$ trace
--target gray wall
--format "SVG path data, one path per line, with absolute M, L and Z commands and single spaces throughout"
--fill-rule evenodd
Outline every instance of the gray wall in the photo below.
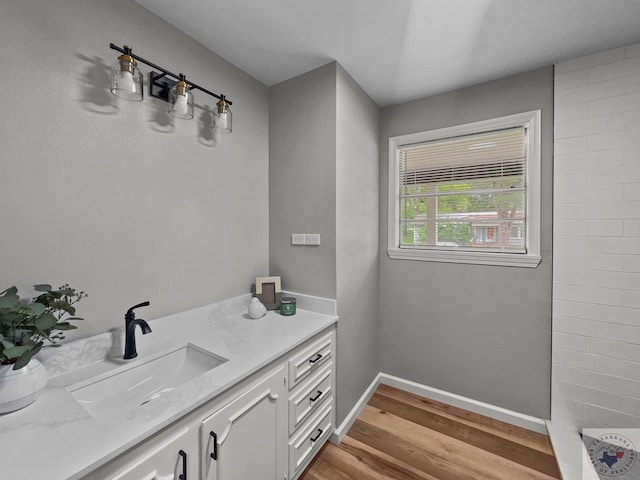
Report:
M 344 69 L 338 66 L 337 77 L 337 148 L 336 161 L 337 297 L 340 319 L 338 333 L 337 418 L 341 422 L 380 370 L 378 309 L 379 271 L 379 207 L 378 128 L 379 108 L 353 80 Z
M 336 298 L 336 115 L 336 64 L 332 63 L 271 87 L 270 92 L 269 125 L 269 221 L 270 275 L 281 275 L 283 288 L 322 297 Z M 292 233 L 320 233 L 321 246 L 291 246 Z
M 337 298 L 340 320 L 338 325 L 337 420 L 341 422 L 379 371 L 377 294 L 378 282 L 378 108 L 364 92 L 336 62 L 272 87 L 270 93 L 270 274 L 282 276 L 283 287 L 298 292 Z M 321 233 L 321 246 L 291 246 L 291 233 Z
M 437 388 L 540 418 L 550 417 L 551 288 L 553 109 L 553 69 L 549 67 L 527 73 L 384 109 L 381 115 L 380 151 L 380 173 L 381 226 L 387 225 L 388 137 L 445 127 L 538 109 L 542 110 L 542 188 L 541 263 L 536 269 L 397 260 L 390 260 L 387 254 L 386 227 L 380 231 L 380 298 L 382 371 Z
M 122 326 L 124 309 L 141 300 L 151 300 L 151 306 L 142 314 L 148 318 L 178 311 L 248 292 L 253 279 L 268 269 L 268 91 L 266 87 L 130 0 L 2 0 L 0 11 L 0 79 L 4 114 L 0 118 L 0 290 L 14 284 L 25 290 L 35 283 L 71 283 L 90 294 L 79 306 L 79 313 L 86 318 L 76 336 L 86 336 Z M 203 105 L 213 106 L 215 99 L 196 91 L 197 118 L 191 121 L 168 120 L 166 103 L 149 97 L 139 104 L 118 99 L 109 93 L 109 67 L 119 54 L 109 48 L 109 42 L 132 45 L 135 52 L 173 71 L 180 71 L 210 90 L 227 94 L 234 103 L 234 133 L 220 138 L 216 146 L 202 124 Z

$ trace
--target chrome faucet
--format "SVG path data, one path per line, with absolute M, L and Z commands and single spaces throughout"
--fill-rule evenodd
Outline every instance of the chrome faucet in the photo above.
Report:
M 125 315 L 125 349 L 123 359 L 131 359 L 137 357 L 135 334 L 135 327 L 139 325 L 143 334 L 150 333 L 152 330 L 144 319 L 136 319 L 133 310 L 137 308 L 150 305 L 149 300 L 129 308 Z

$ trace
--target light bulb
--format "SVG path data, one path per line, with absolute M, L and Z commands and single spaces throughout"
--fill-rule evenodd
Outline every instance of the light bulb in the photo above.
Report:
M 188 100 L 187 95 L 189 94 L 185 94 L 183 95 L 177 95 L 176 100 L 174 106 L 175 113 L 179 115 L 186 115 L 188 111 Z
M 119 71 L 119 77 L 117 83 L 119 88 L 130 92 L 135 93 L 137 88 L 133 78 L 132 72 L 128 71 Z

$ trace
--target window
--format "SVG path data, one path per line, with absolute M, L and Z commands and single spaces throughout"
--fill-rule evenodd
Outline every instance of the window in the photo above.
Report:
M 389 236 L 388 253 L 391 258 L 533 267 L 539 265 L 539 227 L 540 181 L 539 132 L 540 112 L 536 111 L 476 123 L 390 138 L 389 187 Z

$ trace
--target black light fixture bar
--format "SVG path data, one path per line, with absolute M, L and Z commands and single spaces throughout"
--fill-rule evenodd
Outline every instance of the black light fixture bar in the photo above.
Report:
M 167 76 L 173 77 L 177 80 L 180 80 L 180 76 L 165 69 L 152 62 L 149 61 L 137 55 L 132 53 L 130 49 L 128 51 L 110 42 L 110 48 L 130 56 L 136 60 L 162 72 L 162 76 L 152 72 L 151 77 L 153 79 L 158 79 Z M 188 85 L 193 89 L 199 90 L 205 93 L 225 102 L 230 105 L 233 103 L 223 95 L 218 95 L 194 83 L 190 80 L 187 80 Z

